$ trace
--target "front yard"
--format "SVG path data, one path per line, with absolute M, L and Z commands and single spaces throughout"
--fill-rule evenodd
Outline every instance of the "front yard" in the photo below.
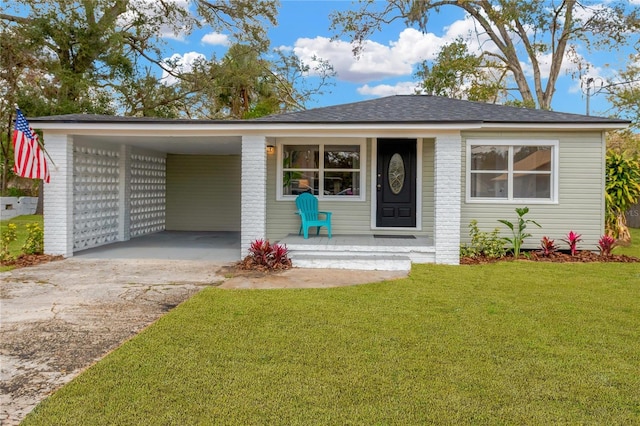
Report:
M 367 285 L 319 290 L 263 290 L 233 291 L 210 288 L 197 294 L 53 395 L 29 415 L 23 425 L 76 424 L 293 424 L 636 424 L 640 422 L 640 271 L 638 264 L 548 264 L 520 261 L 475 266 L 418 265 L 407 279 Z

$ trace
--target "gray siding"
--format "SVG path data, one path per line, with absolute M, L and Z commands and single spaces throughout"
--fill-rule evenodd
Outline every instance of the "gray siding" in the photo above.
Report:
M 422 230 L 421 234 L 433 237 L 434 235 L 434 163 L 434 156 L 435 140 L 431 139 L 426 139 L 423 141 L 422 186 Z
M 180 155 L 167 155 L 167 189 L 166 230 L 193 231 L 240 231 L 241 181 L 241 159 L 239 155 L 212 156 Z
M 510 235 L 507 228 L 497 222 L 497 219 L 506 219 L 514 223 L 517 217 L 514 208 L 528 206 L 530 210 L 526 218 L 536 220 L 543 228 L 538 228 L 533 225 L 526 229 L 534 235 L 525 241 L 525 248 L 534 248 L 539 246 L 540 239 L 544 236 L 554 239 L 561 249 L 565 249 L 566 245 L 560 241 L 571 230 L 581 234 L 584 240 L 578 247 L 584 249 L 596 249 L 597 242 L 603 232 L 604 210 L 604 159 L 603 136 L 600 132 L 560 133 L 467 133 L 463 134 L 463 168 L 462 174 L 463 199 L 461 223 L 461 234 L 463 242 L 469 242 L 468 227 L 470 220 L 476 219 L 481 229 L 490 231 L 497 227 L 501 228 L 503 237 Z M 558 204 L 537 204 L 515 203 L 502 204 L 480 203 L 468 203 L 464 201 L 466 194 L 465 180 L 466 166 L 466 139 L 502 139 L 509 140 L 528 139 L 559 140 L 559 167 Z

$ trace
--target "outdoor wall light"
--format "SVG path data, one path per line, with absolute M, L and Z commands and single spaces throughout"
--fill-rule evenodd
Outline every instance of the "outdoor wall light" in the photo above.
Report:
M 275 153 L 275 146 L 271 145 L 267 145 L 266 150 L 267 154 L 269 154 L 270 155 Z

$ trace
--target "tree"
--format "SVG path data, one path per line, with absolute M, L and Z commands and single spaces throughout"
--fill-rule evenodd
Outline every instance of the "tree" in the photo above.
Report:
M 193 90 L 190 85 L 162 86 L 150 70 L 159 68 L 169 73 L 174 72 L 165 62 L 162 54 L 163 34 L 170 33 L 178 34 L 187 33 L 194 27 L 208 25 L 215 30 L 228 32 L 232 38 L 257 46 L 268 46 L 267 26 L 276 24 L 277 0 L 265 0 L 257 2 L 253 0 L 191 0 L 187 2 L 120 0 L 18 0 L 0 4 L 1 65 L 0 70 L 0 89 L 3 95 L 0 104 L 0 134 L 2 138 L 3 191 L 5 189 L 11 154 L 11 138 L 14 103 L 18 103 L 27 114 L 32 116 L 74 113 L 125 113 L 135 115 L 177 116 L 189 93 L 177 90 Z M 196 15 L 190 12 L 189 5 L 195 5 Z
M 443 47 L 431 67 L 428 61 L 423 61 L 415 75 L 422 80 L 421 87 L 428 94 L 459 99 L 466 99 L 474 101 L 495 102 L 503 91 L 505 74 L 504 70 L 500 70 L 497 63 L 485 60 L 484 55 L 477 56 L 469 53 L 467 45 L 461 38 Z
M 628 119 L 632 121 L 631 127 L 640 131 L 640 52 L 630 56 L 627 67 L 619 73 L 619 82 L 611 83 L 607 85 L 608 95 L 608 99 L 619 117 Z
M 589 49 L 614 49 L 618 46 L 637 39 L 640 32 L 640 9 L 622 0 L 615 0 L 602 5 L 574 0 L 479 0 L 475 1 L 459 0 L 389 0 L 382 6 L 376 0 L 359 0 L 360 9 L 334 13 L 332 17 L 332 27 L 350 35 L 355 45 L 354 52 L 359 53 L 367 36 L 399 18 L 426 31 L 430 15 L 448 7 L 463 11 L 471 17 L 475 24 L 475 35 L 481 43 L 483 56 L 494 60 L 507 70 L 515 82 L 523 105 L 544 109 L 550 109 L 561 67 L 568 55 L 582 67 L 588 66 L 577 52 L 577 44 L 582 43 Z M 543 72 L 543 59 L 550 64 L 548 72 Z M 529 71 L 532 76 L 530 81 L 528 77 Z
M 191 71 L 179 74 L 179 92 L 187 94 L 183 100 L 182 113 L 191 117 L 204 117 L 214 119 L 248 119 L 281 112 L 304 109 L 306 102 L 332 84 L 333 68 L 324 61 L 318 60 L 314 67 L 306 64 L 293 55 L 288 55 L 278 51 L 270 52 L 261 50 L 259 46 L 244 44 L 234 44 L 219 61 L 215 56 L 208 60 L 203 59 L 195 62 Z M 312 72 L 318 76 L 317 84 L 307 84 L 306 77 Z
M 617 153 L 640 157 L 640 134 L 634 132 L 630 129 L 621 130 L 612 132 L 608 132 L 606 136 L 606 141 L 607 149 Z

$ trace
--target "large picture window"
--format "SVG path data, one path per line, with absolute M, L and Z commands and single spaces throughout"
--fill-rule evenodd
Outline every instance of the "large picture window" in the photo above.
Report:
M 281 157 L 279 171 L 281 178 L 282 198 L 293 197 L 305 192 L 309 192 L 321 198 L 350 199 L 360 199 L 361 195 L 363 170 L 361 168 L 363 157 L 363 149 L 361 144 L 341 144 L 322 143 L 318 144 L 284 144 L 280 145 Z
M 490 141 L 470 140 L 467 144 L 467 201 L 516 201 L 555 202 L 557 198 L 557 163 L 558 141 Z

